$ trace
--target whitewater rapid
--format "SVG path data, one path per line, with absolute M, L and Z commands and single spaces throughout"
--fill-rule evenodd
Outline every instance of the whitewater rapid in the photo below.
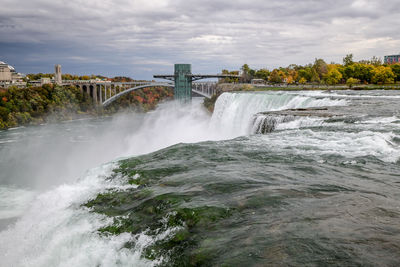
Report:
M 98 229 L 111 223 L 107 217 L 92 212 L 81 205 L 100 193 L 109 190 L 123 190 L 119 181 L 106 179 L 112 172 L 118 159 L 149 153 L 179 143 L 192 143 L 223 140 L 247 136 L 246 142 L 252 145 L 265 146 L 277 153 L 283 153 L 287 150 L 296 151 L 300 154 L 315 155 L 317 161 L 323 154 L 340 155 L 351 158 L 371 155 L 388 162 L 396 162 L 400 156 L 400 149 L 392 140 L 399 137 L 397 117 L 386 118 L 385 129 L 381 132 L 372 131 L 364 126 L 383 121 L 371 119 L 355 126 L 359 129 L 340 132 L 311 131 L 308 127 L 325 127 L 323 120 L 307 118 L 288 122 L 277 126 L 276 131 L 268 135 L 254 135 L 254 115 L 260 112 L 299 108 L 330 106 L 345 106 L 351 102 L 351 98 L 338 98 L 338 94 L 333 98 L 326 94 L 288 93 L 275 92 L 271 93 L 226 93 L 221 95 L 216 104 L 212 118 L 203 107 L 201 101 L 194 100 L 192 104 L 184 105 L 174 102 L 162 104 L 158 109 L 143 116 L 120 115 L 107 122 L 108 127 L 101 128 L 104 132 L 96 134 L 96 127 L 85 136 L 68 140 L 79 144 L 83 139 L 82 151 L 78 148 L 70 151 L 70 156 L 57 172 L 49 166 L 36 166 L 43 171 L 30 174 L 39 181 L 41 173 L 49 179 L 57 173 L 65 171 L 66 175 L 57 183 L 44 190 L 0 185 L 0 219 L 16 218 L 14 222 L 0 233 L 0 266 L 151 266 L 157 263 L 142 258 L 141 253 L 144 247 L 156 240 L 143 234 L 133 236 L 126 233 L 116 236 L 104 236 L 97 233 Z M 80 160 L 80 152 L 86 157 L 81 159 L 85 164 L 79 164 L 80 175 L 70 169 L 74 162 Z M 136 246 L 133 250 L 124 248 L 124 243 L 135 239 Z M 344 123 L 340 122 L 332 125 L 347 128 Z M 85 172 L 85 165 L 94 166 Z M 67 145 L 60 140 L 61 148 Z M 62 153 L 56 145 L 55 150 Z M 18 155 L 18 149 L 12 152 Z M 92 134 L 92 139 L 86 140 Z M 69 127 L 74 128 L 73 122 Z
M 211 120 L 211 124 L 217 131 L 233 138 L 237 136 L 251 134 L 252 122 L 252 117 L 259 112 L 283 110 L 288 109 L 303 108 L 327 106 L 341 106 L 345 105 L 349 102 L 344 99 L 333 99 L 326 97 L 318 99 L 316 98 L 288 93 L 276 92 L 271 92 L 267 94 L 263 93 L 253 93 L 249 94 L 243 93 L 236 93 L 222 94 L 219 98 L 217 103 Z

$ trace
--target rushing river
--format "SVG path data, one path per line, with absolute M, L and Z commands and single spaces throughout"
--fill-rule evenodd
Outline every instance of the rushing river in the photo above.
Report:
M 243 266 L 399 266 L 400 260 L 400 91 L 306 91 L 298 92 L 226 93 L 218 99 L 212 117 L 205 111 L 198 99 L 187 106 L 171 102 L 162 104 L 155 111 L 145 114 L 123 114 L 109 118 L 80 120 L 50 125 L 11 129 L 0 133 L 0 266 Z M 308 107 L 329 107 L 330 116 L 304 116 L 283 120 L 265 112 Z M 262 134 L 260 125 L 266 126 L 270 130 Z

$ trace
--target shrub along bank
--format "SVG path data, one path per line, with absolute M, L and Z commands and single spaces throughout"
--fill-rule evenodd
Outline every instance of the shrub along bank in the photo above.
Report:
M 89 96 L 73 86 L 65 86 L 63 87 L 47 84 L 40 87 L 19 88 L 11 87 L 8 89 L 0 89 L 0 129 L 5 129 L 22 125 L 35 124 L 79 118 L 85 116 L 95 116 L 113 113 L 128 108 L 140 111 L 147 111 L 155 108 L 159 101 L 170 97 L 174 94 L 171 89 L 164 88 L 160 87 L 156 88 L 147 88 L 133 92 L 118 100 L 109 108 L 104 110 L 96 105 Z

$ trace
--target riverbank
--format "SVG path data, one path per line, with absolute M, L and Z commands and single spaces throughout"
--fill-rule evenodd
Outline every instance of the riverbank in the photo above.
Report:
M 347 85 L 344 84 L 336 85 L 306 84 L 302 85 L 278 84 L 249 84 L 235 83 L 237 84 L 229 83 L 222 83 L 218 85 L 218 90 L 223 92 L 232 91 L 269 91 L 273 90 L 292 91 L 317 90 L 400 90 L 400 84 L 391 84 L 377 85 L 373 84 L 363 85 L 365 84 Z
M 172 97 L 173 93 L 171 89 L 161 87 L 153 88 L 146 88 L 131 93 L 119 99 L 114 103 L 105 109 L 98 105 L 85 93 L 73 86 L 65 86 L 63 87 L 47 84 L 40 87 L 19 88 L 13 87 L 6 89 L 0 89 L 0 129 L 6 129 L 20 126 L 31 125 L 36 125 L 51 122 L 55 122 L 108 115 L 113 114 L 122 110 L 133 110 L 137 112 L 146 112 L 155 108 L 159 102 Z
M 222 93 L 227 92 L 237 92 L 272 91 L 320 91 L 343 90 L 351 90 L 355 91 L 362 90 L 400 90 L 400 84 L 386 85 L 357 85 L 353 86 L 341 85 L 332 86 L 324 85 L 269 85 L 243 84 L 223 83 L 217 85 L 217 94 L 212 96 L 210 99 L 205 98 L 203 103 L 207 110 L 212 113 L 214 109 L 215 104 L 218 98 Z

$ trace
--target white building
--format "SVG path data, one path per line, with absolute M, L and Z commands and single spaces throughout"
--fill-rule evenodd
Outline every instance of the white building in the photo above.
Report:
M 11 66 L 7 64 L 4 62 L 0 61 L 0 82 L 11 82 L 12 80 L 12 74 L 15 73 L 15 69 Z
M 12 84 L 13 85 L 22 85 L 24 75 L 15 71 L 15 68 L 2 61 L 0 61 L 0 85 L 2 85 L 4 86 Z

